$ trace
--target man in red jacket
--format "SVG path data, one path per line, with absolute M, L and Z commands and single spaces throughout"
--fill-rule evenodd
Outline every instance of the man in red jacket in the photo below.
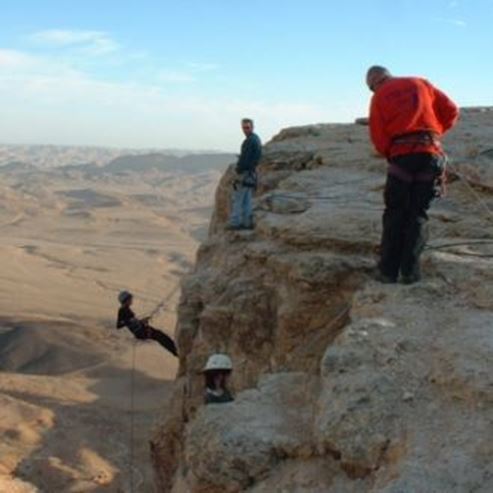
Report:
M 370 130 L 371 138 L 378 152 L 387 158 L 389 165 L 384 197 L 385 205 L 378 280 L 387 283 L 396 283 L 400 272 L 402 282 L 410 284 L 421 280 L 419 258 L 427 241 L 426 234 L 427 211 L 436 193 L 435 183 L 443 174 L 446 160 L 440 141 L 441 136 L 454 126 L 459 116 L 459 109 L 446 95 L 424 79 L 413 77 L 393 77 L 385 67 L 375 66 L 369 69 L 367 75 L 367 85 L 374 94 L 371 102 L 370 117 Z

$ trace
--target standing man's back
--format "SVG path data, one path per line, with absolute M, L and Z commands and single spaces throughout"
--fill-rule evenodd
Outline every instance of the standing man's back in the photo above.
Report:
M 372 139 L 378 151 L 389 159 L 410 152 L 429 152 L 437 154 L 442 154 L 441 146 L 437 145 L 440 141 L 407 144 L 395 142 L 396 137 L 423 132 L 428 132 L 436 137 L 440 137 L 453 126 L 457 119 L 458 113 L 457 107 L 447 96 L 424 79 L 413 77 L 395 77 L 388 80 L 379 87 L 372 99 L 370 115 L 370 127 Z
M 383 282 L 390 283 L 396 282 L 400 273 L 403 283 L 413 283 L 421 279 L 419 260 L 427 239 L 425 228 L 428 219 L 427 212 L 435 195 L 435 183 L 443 177 L 445 158 L 440 139 L 457 121 L 459 114 L 457 106 L 441 91 L 424 79 L 415 77 L 394 78 L 385 67 L 376 66 L 369 69 L 367 76 L 367 86 L 374 92 L 370 112 L 370 130 L 371 138 L 378 152 L 387 158 L 389 164 L 385 195 L 385 207 L 378 278 Z

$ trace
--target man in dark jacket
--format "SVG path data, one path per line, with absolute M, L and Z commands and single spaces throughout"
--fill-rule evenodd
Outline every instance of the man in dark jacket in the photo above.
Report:
M 232 230 L 249 229 L 253 229 L 253 217 L 252 202 L 253 192 L 257 185 L 256 168 L 261 158 L 262 148 L 261 142 L 259 138 L 254 132 L 254 121 L 246 118 L 241 121 L 243 131 L 246 137 L 242 145 L 240 155 L 236 167 L 236 175 L 233 186 L 232 208 L 228 228 Z
M 456 124 L 460 111 L 451 99 L 425 79 L 414 77 L 393 77 L 385 67 L 374 66 L 367 72 L 367 85 L 373 93 L 370 112 L 370 132 L 373 143 L 378 152 L 387 158 L 389 164 L 385 195 L 385 207 L 378 280 L 385 283 L 396 283 L 400 272 L 402 283 L 409 284 L 419 281 L 421 277 L 419 259 L 426 242 L 427 211 L 436 193 L 437 180 L 443 180 L 445 156 L 439 139 Z
M 149 325 L 149 318 L 138 319 L 132 310 L 131 307 L 133 300 L 133 295 L 127 291 L 123 291 L 117 296 L 121 306 L 118 312 L 118 316 L 116 326 L 118 330 L 126 326 L 131 331 L 135 338 L 142 340 L 151 339 L 157 342 L 168 351 L 175 356 L 177 356 L 177 349 L 173 340 L 163 332 L 154 328 Z

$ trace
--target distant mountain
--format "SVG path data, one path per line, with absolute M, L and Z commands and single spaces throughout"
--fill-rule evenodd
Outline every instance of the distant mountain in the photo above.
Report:
M 90 170 L 96 170 L 102 168 L 96 164 L 92 162 L 88 162 L 90 163 L 72 164 L 67 165 L 56 167 L 58 168 L 54 168 L 55 171 L 68 171 L 66 172 L 75 171 L 86 172 Z
M 151 153 L 143 155 L 127 155 L 116 158 L 100 169 L 101 171 L 111 173 L 142 172 L 154 170 L 170 172 L 171 171 L 182 171 L 188 173 L 197 173 L 213 169 L 223 170 L 228 165 L 235 161 L 236 157 L 234 154 L 224 153 L 191 154 L 180 157 L 159 153 Z
M 235 162 L 236 158 L 234 154 L 218 152 L 209 152 L 180 155 L 174 155 L 158 152 L 154 152 L 146 154 L 128 154 L 116 157 L 103 166 L 87 160 L 86 164 L 81 160 L 76 164 L 72 164 L 48 168 L 32 164 L 23 160 L 16 160 L 0 166 L 0 175 L 11 177 L 40 176 L 52 175 L 54 177 L 72 177 L 81 176 L 87 179 L 96 179 L 102 176 L 151 173 L 156 172 L 160 173 L 181 172 L 187 174 L 194 174 L 214 170 L 222 171 L 230 164 Z
M 113 197 L 108 195 L 106 195 L 90 189 L 74 189 L 72 190 L 55 192 L 59 195 L 67 198 L 73 200 L 73 202 L 69 208 L 73 209 L 86 208 L 100 208 L 121 206 L 121 202 Z
M 13 161 L 6 164 L 0 166 L 0 173 L 4 174 L 7 173 L 30 173 L 38 170 L 35 165 L 22 161 Z
M 92 163 L 99 167 L 103 166 L 120 157 L 145 156 L 154 155 L 181 158 L 191 156 L 220 156 L 228 153 L 215 150 L 160 149 L 156 148 L 140 149 L 69 146 L 41 145 L 9 145 L 0 143 L 0 167 L 15 161 L 22 161 L 33 165 L 42 170 L 46 170 L 74 165 L 80 168 L 69 171 L 83 171 L 84 163 Z

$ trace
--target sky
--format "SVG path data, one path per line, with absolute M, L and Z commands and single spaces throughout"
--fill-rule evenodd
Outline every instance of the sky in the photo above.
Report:
M 255 118 L 258 133 L 264 141 L 286 126 L 323 122 L 346 122 L 366 114 L 370 95 L 363 81 L 367 67 L 373 64 L 384 64 L 395 74 L 425 76 L 462 105 L 492 105 L 493 71 L 491 56 L 493 45 L 493 0 L 243 0 L 103 0 L 66 1 L 56 0 L 1 0 L 0 5 L 0 143 L 113 146 L 132 148 L 162 148 L 236 150 L 242 140 L 238 121 L 245 116 Z

